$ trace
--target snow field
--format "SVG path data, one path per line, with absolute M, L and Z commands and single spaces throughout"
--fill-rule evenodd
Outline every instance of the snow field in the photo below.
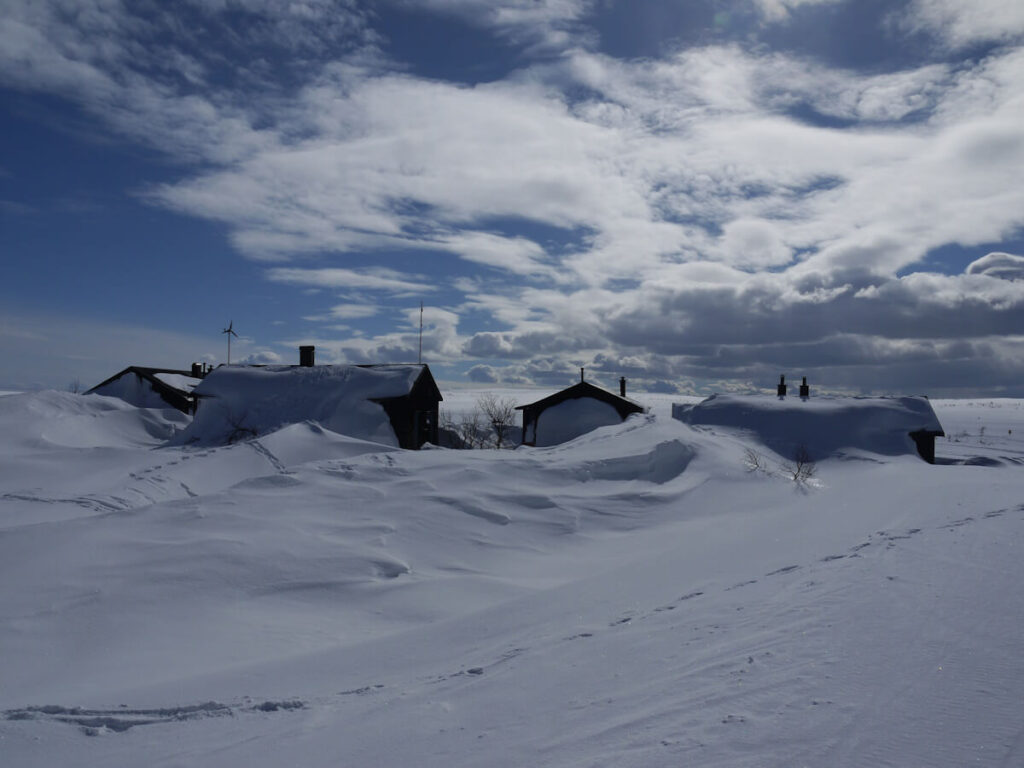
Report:
M 1018 712 L 1024 681 L 1020 666 L 1022 495 L 1019 401 L 932 402 L 952 441 L 938 440 L 937 453 L 955 464 L 932 466 L 907 456 L 820 461 L 815 485 L 792 483 L 768 448 L 730 430 L 695 430 L 655 412 L 548 449 L 401 452 L 298 423 L 254 441 L 213 449 L 157 447 L 180 425 L 167 412 L 114 408 L 107 399 L 46 393 L 0 411 L 0 740 L 5 765 L 223 765 L 708 766 L 1012 765 L 1024 759 Z M 764 454 L 764 471 L 748 471 L 743 459 L 748 448 Z

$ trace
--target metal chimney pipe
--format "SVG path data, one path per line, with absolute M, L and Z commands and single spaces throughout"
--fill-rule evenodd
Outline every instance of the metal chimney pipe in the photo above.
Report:
M 584 380 L 584 372 L 585 370 L 582 366 L 580 369 L 580 381 L 583 382 Z
M 626 397 L 626 377 L 620 377 L 620 396 L 624 398 Z
M 315 346 L 311 345 L 299 347 L 300 359 L 300 367 L 314 367 L 315 363 Z

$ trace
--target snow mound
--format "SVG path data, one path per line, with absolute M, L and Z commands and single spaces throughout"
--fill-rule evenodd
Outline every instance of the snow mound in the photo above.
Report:
M 698 453 L 696 445 L 681 440 L 670 424 L 659 423 L 655 416 L 636 414 L 621 422 L 616 412 L 616 423 L 591 430 L 567 442 L 539 449 L 524 449 L 544 455 L 546 465 L 552 473 L 580 481 L 643 482 L 658 484 L 665 484 L 682 475 Z
M 98 395 L 81 395 L 50 390 L 12 395 L 0 398 L 0 431 L 7 437 L 2 445 L 29 448 L 53 446 L 74 448 L 154 446 L 172 437 L 188 420 L 184 414 L 169 408 L 161 400 L 161 407 L 152 409 L 138 408 L 120 399 Z
M 366 454 L 387 452 L 399 449 L 382 446 L 378 443 L 338 434 L 326 429 L 314 422 L 304 422 L 299 424 L 291 424 L 260 438 L 259 443 L 276 457 L 283 466 L 289 467 L 317 461 L 352 458 Z
M 917 453 L 917 447 L 909 433 L 924 431 L 942 434 L 942 428 L 927 397 L 855 397 L 781 398 L 758 396 L 713 395 L 697 405 L 673 405 L 673 417 L 692 426 L 715 426 L 742 429 L 751 433 L 760 442 L 780 456 L 790 458 L 804 448 L 811 460 L 818 460 L 855 450 L 891 456 Z
M 370 399 L 395 397 L 407 394 L 421 371 L 421 366 L 394 365 L 365 368 L 354 366 L 319 366 L 315 367 L 275 366 L 257 367 L 225 366 L 212 371 L 194 391 L 199 398 L 199 405 L 193 422 L 175 442 L 179 444 L 221 445 L 275 431 L 289 424 L 316 422 L 332 432 L 360 439 L 397 447 L 398 442 L 384 408 Z

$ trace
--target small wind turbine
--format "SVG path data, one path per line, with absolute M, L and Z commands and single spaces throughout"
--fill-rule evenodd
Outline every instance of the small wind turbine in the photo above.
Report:
M 233 320 L 229 322 L 229 326 L 221 332 L 227 335 L 227 344 L 228 348 L 227 355 L 227 364 L 230 365 L 231 337 L 233 336 L 238 337 L 237 333 L 233 331 Z

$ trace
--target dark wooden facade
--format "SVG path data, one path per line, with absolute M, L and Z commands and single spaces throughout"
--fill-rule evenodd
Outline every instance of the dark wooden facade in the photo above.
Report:
M 645 407 L 634 401 L 603 389 L 584 380 L 570 387 L 533 403 L 515 407 L 523 413 L 522 438 L 522 445 L 532 445 L 536 444 L 536 427 L 541 413 L 551 407 L 572 399 L 589 398 L 597 400 L 612 406 L 624 421 L 629 415 L 645 412 Z M 534 440 L 527 440 L 530 434 L 534 436 Z
M 935 437 L 945 437 L 944 431 L 940 430 L 919 430 L 908 434 L 914 441 L 918 452 L 922 459 L 931 464 L 935 464 Z
M 406 449 L 416 450 L 422 447 L 425 443 L 438 444 L 439 404 L 443 399 L 427 364 L 421 364 L 422 369 L 407 394 L 391 397 L 370 399 L 383 407 L 388 416 L 400 446 Z M 379 366 L 371 365 L 362 365 L 358 367 L 371 369 Z

